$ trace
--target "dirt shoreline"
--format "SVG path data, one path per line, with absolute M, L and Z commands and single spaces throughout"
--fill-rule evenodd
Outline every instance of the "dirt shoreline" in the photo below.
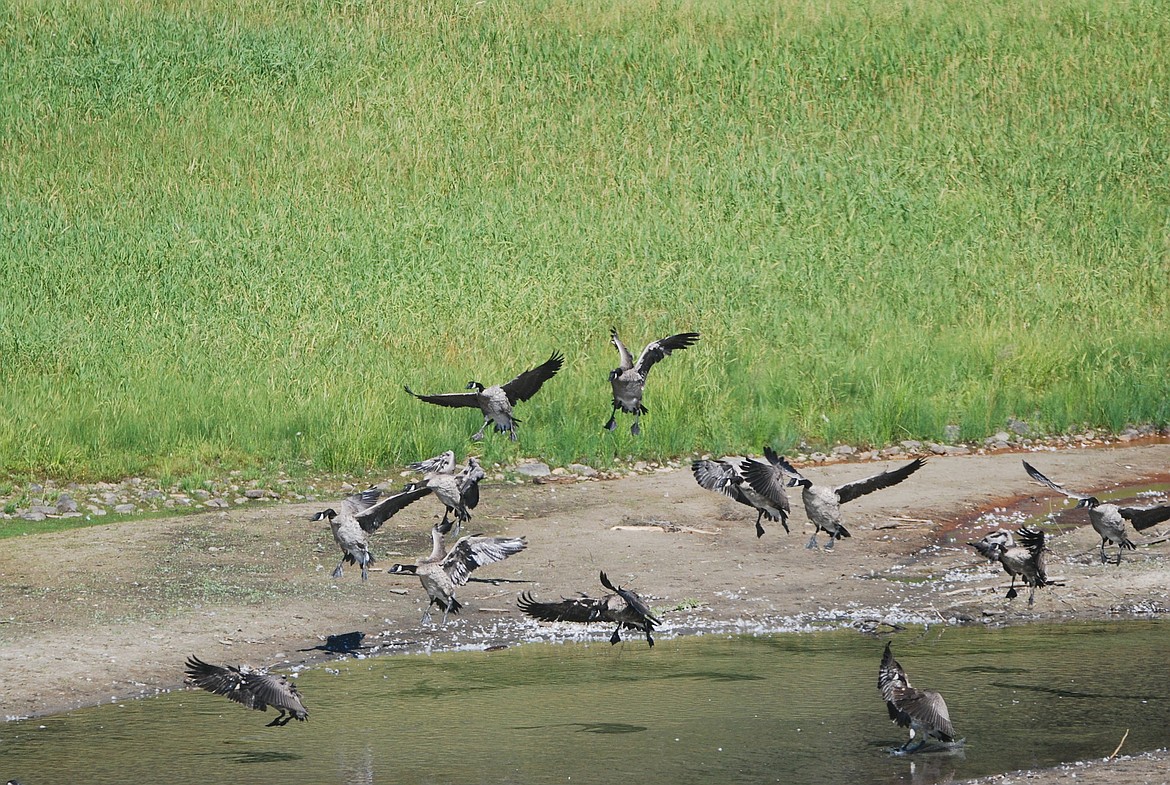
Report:
M 513 601 L 521 589 L 549 598 L 596 589 L 599 570 L 646 593 L 666 618 L 665 635 L 721 631 L 766 632 L 826 625 L 861 625 L 866 618 L 901 623 L 1019 623 L 1143 617 L 1170 612 L 1170 542 L 1128 551 L 1121 567 L 1098 563 L 1097 537 L 1080 512 L 1058 517 L 1070 530 L 1055 540 L 1048 573 L 1067 585 L 1037 592 L 1035 607 L 1005 601 L 1006 575 L 977 560 L 965 545 L 981 512 L 1022 503 L 1040 513 L 1072 506 L 1029 480 L 1019 464 L 1022 456 L 1079 491 L 1168 481 L 1170 443 L 1123 447 L 936 457 L 910 481 L 848 503 L 845 520 L 854 535 L 831 552 L 805 550 L 810 532 L 796 497 L 789 536 L 775 523 L 757 540 L 750 510 L 697 486 L 687 467 L 617 480 L 485 485 L 473 525 L 476 532 L 528 537 L 529 550 L 482 573 L 523 583 L 471 583 L 459 592 L 465 615 L 445 628 L 420 627 L 423 592 L 416 579 L 375 572 L 365 585 L 353 569 L 336 580 L 328 577 L 339 555 L 326 527 L 307 521 L 321 503 L 241 508 L 16 538 L 0 542 L 0 707 L 8 720 L 147 695 L 179 687 L 183 658 L 194 652 L 207 659 L 289 667 L 328 660 L 328 653 L 308 650 L 327 634 L 363 630 L 373 653 L 510 645 L 537 635 L 554 641 L 564 632 L 521 619 Z M 1166 781 L 1166 754 L 981 781 L 1063 782 L 1075 772 L 1077 781 L 1112 785 Z M 437 504 L 425 499 L 394 518 L 372 539 L 379 569 L 429 550 L 428 528 Z M 838 483 L 899 464 L 900 460 L 807 467 L 813 480 Z M 1134 538 L 1143 544 L 1166 536 L 1165 524 Z M 608 635 L 601 627 L 580 633 L 590 638 Z M 945 532 L 958 529 L 959 543 L 947 543 Z

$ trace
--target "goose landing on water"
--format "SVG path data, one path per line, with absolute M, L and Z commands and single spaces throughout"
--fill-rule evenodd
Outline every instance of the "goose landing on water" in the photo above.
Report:
M 836 540 L 852 536 L 840 521 L 840 505 L 872 492 L 898 484 L 925 465 L 925 459 L 919 458 L 897 468 L 835 487 L 816 486 L 799 472 L 785 459 L 766 449 L 765 453 L 769 461 L 794 478 L 788 482 L 790 487 L 801 486 L 802 498 L 808 519 L 816 528 L 806 547 L 810 549 L 817 547 L 816 534 L 824 530 L 829 536 L 829 542 L 825 549 L 831 550 Z M 775 476 L 757 479 L 749 477 L 756 489 L 761 492 L 779 480 Z
M 611 645 L 620 642 L 620 630 L 624 628 L 643 632 L 650 647 L 654 645 L 652 630 L 662 622 L 653 615 L 648 605 L 632 590 L 614 586 L 605 573 L 600 572 L 600 583 L 612 593 L 597 599 L 583 595 L 558 602 L 537 602 L 528 591 L 519 597 L 517 604 L 520 610 L 529 616 L 540 621 L 589 623 L 597 621 L 616 623 L 616 627 L 610 639 Z
M 891 651 L 891 644 L 887 641 L 878 673 L 878 688 L 886 704 L 890 720 L 900 727 L 909 729 L 910 738 L 896 752 L 909 753 L 919 750 L 932 738 L 947 743 L 955 742 L 955 734 L 944 699 L 938 691 L 917 689 L 911 686 L 902 667 L 894 658 Z M 916 744 L 915 736 L 921 736 Z
M 620 411 L 636 416 L 630 432 L 634 435 L 640 435 L 640 416 L 648 411 L 641 401 L 648 374 L 653 365 L 675 351 L 685 349 L 699 340 L 700 334 L 696 332 L 681 333 L 651 342 L 643 350 L 635 363 L 631 354 L 619 338 L 615 329 L 611 327 L 611 342 L 619 353 L 619 366 L 608 374 L 613 396 L 613 413 L 604 428 L 611 431 L 616 428 L 616 413 Z
M 293 719 L 307 721 L 308 712 L 295 685 L 284 676 L 272 674 L 244 666 L 220 666 L 208 664 L 193 656 L 189 656 L 185 669 L 186 674 L 195 685 L 214 694 L 222 695 L 251 709 L 265 712 L 270 705 L 280 713 L 267 727 L 283 726 Z
M 552 378 L 563 366 L 564 356 L 554 351 L 544 363 L 520 374 L 506 384 L 487 387 L 475 380 L 469 382 L 465 388 L 476 392 L 423 395 L 413 392 L 408 385 L 404 387 L 406 392 L 424 402 L 447 407 L 479 408 L 484 418 L 483 426 L 471 437 L 473 441 L 482 440 L 489 424 L 493 425 L 496 432 L 507 432 L 511 441 L 517 441 L 516 429 L 521 420 L 513 416 L 513 408 L 515 404 L 526 401 L 535 395 L 546 381 Z
M 1093 496 L 1070 491 L 1047 477 L 1023 460 L 1025 471 L 1036 481 L 1070 498 L 1077 499 L 1076 509 L 1087 508 L 1091 525 L 1101 538 L 1101 563 L 1107 562 L 1105 549 L 1107 544 L 1117 544 L 1119 548 L 1117 563 L 1121 563 L 1121 552 L 1125 549 L 1136 550 L 1136 546 L 1128 537 L 1125 530 L 1125 521 L 1129 520 L 1135 530 L 1142 531 L 1170 518 L 1170 505 L 1147 507 L 1122 507 L 1109 503 L 1104 503 Z
M 444 537 L 451 529 L 452 523 L 436 524 L 432 529 L 432 550 L 429 556 L 419 559 L 416 564 L 394 564 L 386 574 L 416 574 L 428 594 L 429 602 L 421 622 L 429 622 L 431 606 L 437 605 L 443 608 L 442 624 L 446 624 L 448 613 L 458 613 L 462 606 L 454 597 L 456 587 L 466 585 L 472 571 L 482 566 L 503 560 L 527 548 L 525 538 L 491 537 L 476 535 L 464 537 L 458 540 L 448 553 L 445 548 Z

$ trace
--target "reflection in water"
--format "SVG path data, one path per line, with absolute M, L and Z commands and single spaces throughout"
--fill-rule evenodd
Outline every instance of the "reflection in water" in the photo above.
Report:
M 79 782 L 95 785 L 166 781 L 170 785 L 248 781 L 249 785 L 441 783 L 605 783 L 634 778 L 642 785 L 725 782 L 846 783 L 938 783 L 1110 754 L 1128 727 L 1127 753 L 1170 743 L 1169 663 L 1165 653 L 1170 624 L 1155 621 L 1009 628 L 937 628 L 900 632 L 894 645 L 914 666 L 914 679 L 944 691 L 956 731 L 966 742 L 959 752 L 923 752 L 904 757 L 889 754 L 905 737 L 890 721 L 875 683 L 884 642 L 851 630 L 819 634 L 671 639 L 631 657 L 606 645 L 524 645 L 491 655 L 480 652 L 338 660 L 300 675 L 298 684 L 312 700 L 312 721 L 281 728 L 258 727 L 248 712 L 185 690 L 145 700 L 0 725 L 0 774 L 28 783 Z M 1141 662 L 1117 683 L 1100 678 L 1100 662 Z

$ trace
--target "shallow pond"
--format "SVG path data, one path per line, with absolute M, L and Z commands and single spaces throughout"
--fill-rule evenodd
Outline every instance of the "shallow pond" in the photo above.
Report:
M 834 783 L 938 782 L 1111 754 L 1128 728 L 1127 753 L 1170 744 L 1170 625 L 1164 621 L 904 631 L 892 638 L 895 653 L 915 686 L 942 691 L 964 745 L 959 752 L 888 753 L 908 737 L 889 721 L 875 685 L 883 641 L 854 632 L 662 639 L 650 650 L 637 638 L 610 648 L 600 625 L 597 644 L 525 645 L 501 651 L 352 659 L 302 673 L 299 680 L 311 720 L 277 728 L 263 727 L 275 714 L 253 712 L 203 691 L 180 691 L 153 698 L 0 725 L 0 779 L 15 777 L 26 785 L 49 783 L 549 783 L 682 783 L 745 782 Z

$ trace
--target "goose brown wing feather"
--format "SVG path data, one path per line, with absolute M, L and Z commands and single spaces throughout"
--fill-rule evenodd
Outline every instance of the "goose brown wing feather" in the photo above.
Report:
M 563 367 L 564 357 L 560 353 L 554 351 L 546 361 L 538 366 L 523 372 L 507 383 L 501 386 L 507 396 L 509 402 L 513 404 L 528 400 L 540 389 L 543 384 L 554 376 Z
M 246 689 L 252 694 L 255 701 L 259 704 L 271 705 L 275 708 L 292 712 L 299 718 L 303 718 L 308 713 L 303 705 L 299 692 L 293 683 L 283 676 L 268 674 L 253 673 L 244 675 Z
M 611 342 L 615 347 L 619 354 L 619 370 L 625 371 L 633 368 L 634 364 L 632 355 L 620 339 L 615 328 L 611 328 L 610 335 Z
M 524 538 L 488 537 L 476 535 L 461 537 L 452 549 L 443 559 L 441 563 L 443 569 L 455 584 L 464 585 L 474 570 L 484 565 L 500 561 L 525 549 L 527 544 Z
M 728 496 L 735 497 L 734 486 L 738 475 L 734 468 L 729 464 L 723 461 L 703 459 L 692 462 L 692 471 L 698 484 L 705 489 L 722 493 Z
M 835 489 L 840 503 L 845 503 L 874 491 L 892 486 L 899 483 L 924 466 L 926 462 L 924 458 L 918 458 L 895 469 L 887 471 L 840 486 Z
M 692 345 L 699 340 L 700 334 L 696 332 L 688 332 L 674 335 L 661 339 L 652 342 L 645 347 L 634 366 L 635 370 L 644 378 L 648 375 L 649 370 L 658 362 L 675 351 L 684 349 Z
M 354 516 L 360 513 L 376 503 L 381 494 L 381 490 L 377 488 L 370 488 L 360 492 L 346 497 L 341 503 L 341 514 Z
M 558 602 L 537 602 L 529 592 L 522 593 L 517 602 L 519 609 L 527 615 L 538 620 L 553 622 L 572 622 L 587 623 L 599 620 L 604 609 L 604 601 L 583 595 L 575 598 L 563 598 Z
M 1063 486 L 1053 481 L 1040 472 L 1026 461 L 1022 461 L 1026 473 L 1036 481 L 1070 498 L 1081 500 L 1091 498 L 1084 494 L 1068 490 Z
M 1142 531 L 1170 518 L 1170 504 L 1152 507 L 1120 507 L 1119 512 L 1123 517 L 1130 521 L 1135 530 Z
M 479 408 L 478 394 L 473 392 L 463 393 L 451 393 L 427 395 L 415 393 L 408 386 L 404 386 L 404 390 L 411 395 L 422 401 L 440 406 L 456 408 Z
M 379 530 L 385 521 L 415 501 L 431 493 L 431 488 L 424 485 L 419 485 L 386 497 L 354 516 L 362 529 L 368 533 L 373 533 Z

